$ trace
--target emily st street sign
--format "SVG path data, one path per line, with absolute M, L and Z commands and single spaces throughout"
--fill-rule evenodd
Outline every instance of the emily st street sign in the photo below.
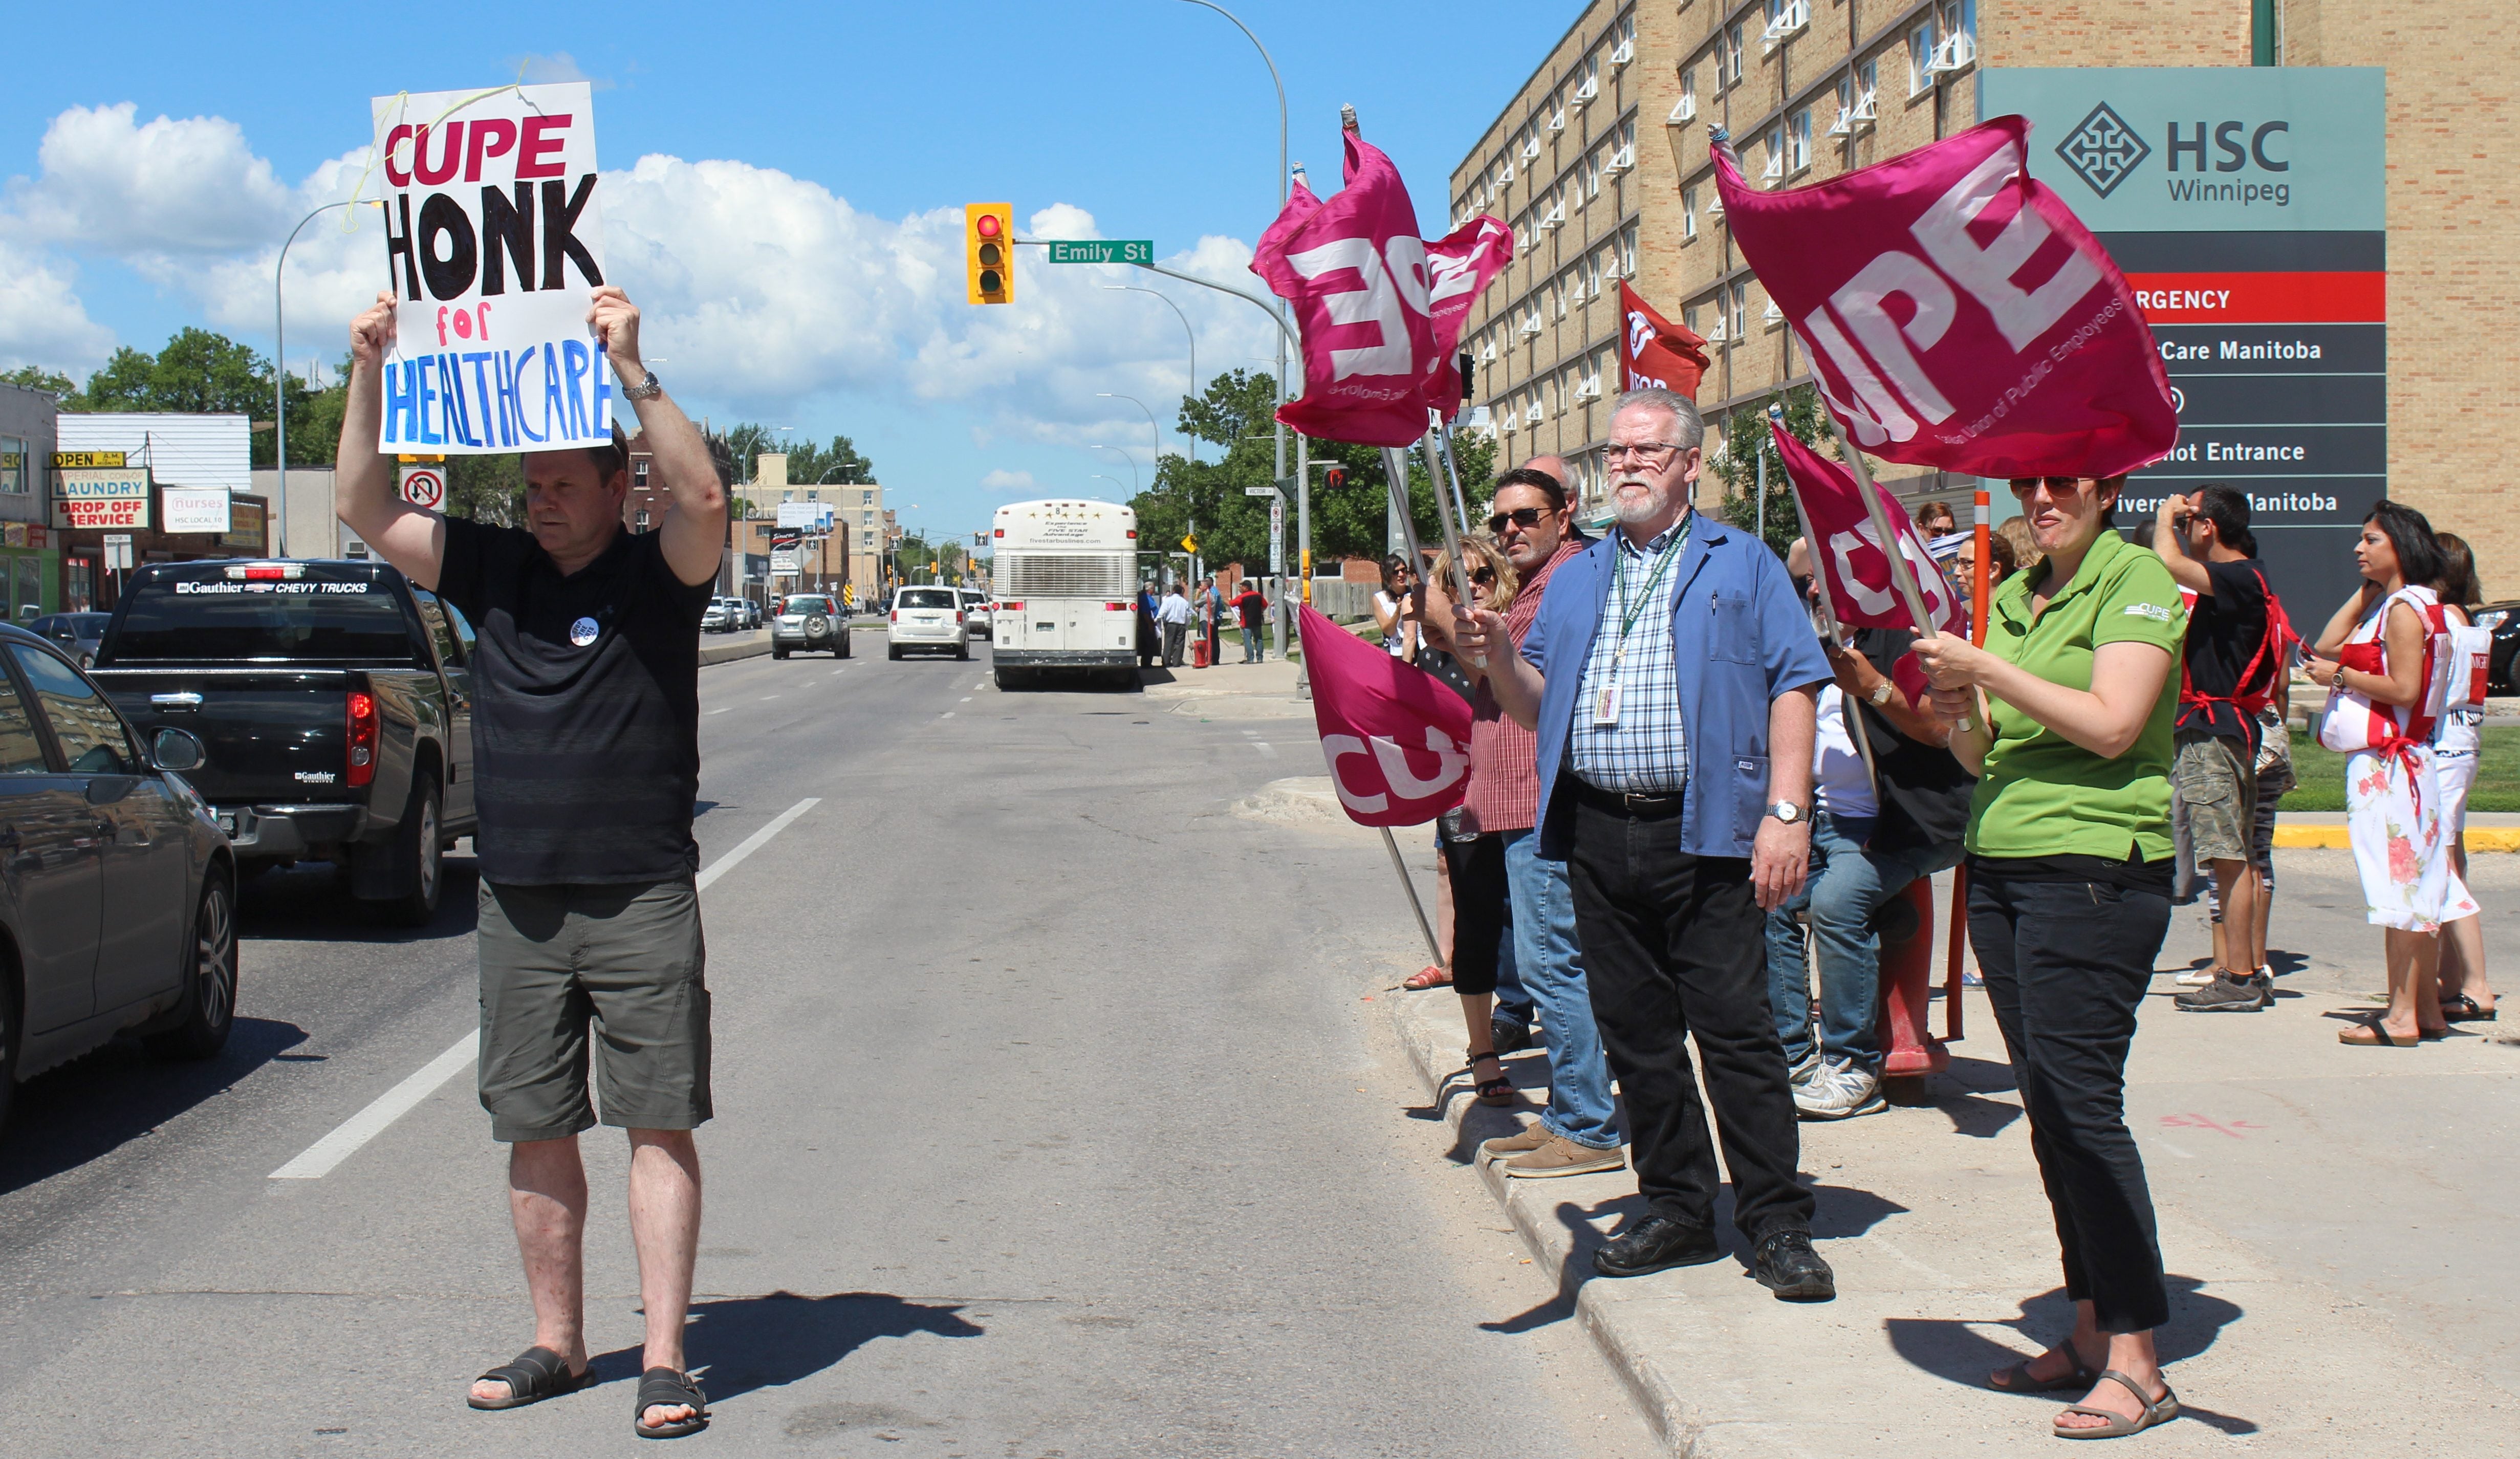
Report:
M 1152 262 L 1152 241 L 1049 241 L 1048 245 L 1050 263 L 1118 263 L 1148 264 Z

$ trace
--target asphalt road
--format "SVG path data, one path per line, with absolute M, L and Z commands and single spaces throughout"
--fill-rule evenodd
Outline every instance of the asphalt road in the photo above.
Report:
M 986 660 L 885 662 L 880 634 L 860 631 L 853 661 L 754 659 L 704 670 L 699 843 L 706 867 L 811 801 L 706 892 L 720 1118 L 701 1133 L 708 1200 L 691 1347 L 718 1419 L 693 1445 L 729 1452 L 918 1455 L 1630 1455 L 1654 1451 L 1646 1433 L 1484 1197 L 1453 1174 L 1372 995 L 1387 982 L 1396 925 L 1378 847 L 1273 837 L 1224 808 L 1288 768 L 1250 727 L 1133 693 L 996 692 Z M 363 926 L 320 870 L 273 874 L 248 889 L 240 1028 L 222 1059 L 180 1068 L 117 1046 L 27 1084 L 0 1153 L 0 1392 L 10 1454 L 537 1454 L 627 1451 L 639 1326 L 615 1133 L 591 1134 L 590 1337 L 603 1386 L 520 1412 L 479 1414 L 461 1402 L 471 1375 L 524 1348 L 531 1331 L 503 1205 L 503 1161 L 462 1068 L 317 1179 L 272 1173 L 465 1039 L 475 1013 L 471 862 L 455 857 L 437 924 L 418 934 Z M 1310 726 L 1289 727 L 1288 760 L 1310 761 Z

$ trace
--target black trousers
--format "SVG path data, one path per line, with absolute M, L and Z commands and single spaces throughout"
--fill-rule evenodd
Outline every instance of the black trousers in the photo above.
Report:
M 2168 1320 L 2168 1301 L 2148 1186 L 2138 1151 L 2124 1122 L 2124 1069 L 2137 1018 L 2171 915 L 2168 896 L 2096 882 L 2031 882 L 2006 879 L 1996 862 L 1970 862 L 1968 924 L 1972 944 L 2027 1112 L 2034 1153 L 2054 1216 L 2068 1296 L 2092 1302 L 2102 1333 L 2150 1331 Z
M 1454 992 L 1466 997 L 1495 994 L 1499 981 L 1502 943 L 1509 918 L 1509 889 L 1507 875 L 1503 833 L 1489 832 L 1465 842 L 1444 839 L 1441 844 L 1450 871 L 1453 912 L 1453 962 Z
M 1641 1194 L 1655 1213 L 1711 1229 L 1720 1174 L 1686 1039 L 1696 1039 L 1726 1164 L 1734 1179 L 1735 1225 L 1754 1241 L 1778 1229 L 1809 1229 L 1816 1199 L 1796 1178 L 1800 1143 L 1785 1062 L 1769 1003 L 1763 913 L 1756 903 L 1745 858 L 1702 858 L 1682 852 L 1680 815 L 1640 818 L 1578 802 L 1569 866 L 1577 932 L 1594 1012 L 1611 1071 L 1621 1084 Z

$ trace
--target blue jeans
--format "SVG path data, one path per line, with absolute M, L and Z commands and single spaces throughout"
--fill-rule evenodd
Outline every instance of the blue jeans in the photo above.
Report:
M 1919 877 L 1954 863 L 1955 857 L 1926 849 L 1887 854 L 1867 849 L 1874 824 L 1872 818 L 1840 819 L 1821 808 L 1813 820 L 1810 861 L 1804 890 L 1767 915 L 1768 965 L 1772 1009 L 1788 1064 L 1799 1064 L 1813 1052 L 1811 1000 L 1804 927 L 1794 915 L 1807 909 L 1819 966 L 1821 1046 L 1826 1057 L 1876 1069 L 1880 1057 L 1875 1021 L 1880 972 L 1880 943 L 1870 918 L 1878 908 Z
M 1259 642 L 1259 630 L 1251 626 L 1241 626 L 1239 630 L 1246 663 L 1261 661 L 1265 656 Z
M 1535 1007 L 1552 1067 L 1550 1101 L 1540 1120 L 1549 1131 L 1591 1149 L 1610 1149 L 1622 1143 L 1606 1060 L 1597 1026 L 1576 939 L 1573 900 L 1566 862 L 1543 859 L 1533 831 L 1505 832 L 1507 872 L 1511 905 L 1515 978 Z

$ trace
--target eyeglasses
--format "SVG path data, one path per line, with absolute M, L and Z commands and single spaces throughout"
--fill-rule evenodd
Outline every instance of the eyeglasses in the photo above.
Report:
M 1553 514 L 1553 508 L 1523 508 L 1496 513 L 1489 518 L 1488 524 L 1492 534 L 1502 534 L 1509 523 L 1517 527 L 1527 529 L 1536 526 L 1544 517 Z
M 2008 485 L 2016 494 L 2026 496 L 2044 485 L 2052 497 L 2072 495 L 2078 487 L 2082 478 L 2054 476 L 2026 478 L 2011 478 Z
M 1669 463 L 1677 453 L 1686 448 L 1672 443 L 1644 443 L 1631 446 L 1610 445 L 1603 449 L 1602 458 L 1605 464 L 1616 465 L 1632 459 L 1650 469 L 1658 469 Z
M 1469 574 L 1469 581 L 1475 586 L 1483 588 L 1493 586 L 1496 581 L 1496 575 L 1492 569 L 1482 567 Z

